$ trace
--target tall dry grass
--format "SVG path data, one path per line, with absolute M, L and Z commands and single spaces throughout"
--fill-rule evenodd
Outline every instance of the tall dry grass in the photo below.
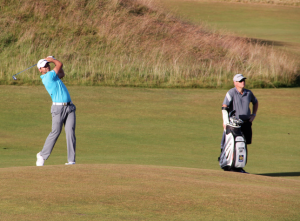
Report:
M 265 4 L 284 5 L 287 6 L 300 6 L 300 0 L 183 0 L 186 1 L 190 1 L 213 2 L 225 2 L 242 3 L 248 3 Z
M 299 74 L 297 59 L 286 53 L 247 39 L 233 37 L 228 34 L 213 31 L 204 25 L 198 26 L 180 20 L 166 12 L 149 0 L 80 0 L 70 1 L 66 0 L 54 1 L 19 0 L 7 1 L 2 0 L 0 4 L 1 10 L 1 29 L 6 31 L 0 33 L 1 40 L 0 61 L 0 83 L 5 84 L 12 84 L 11 76 L 37 62 L 40 58 L 50 55 L 54 55 L 64 63 L 64 69 L 67 74 L 64 81 L 69 84 L 100 85 L 142 86 L 153 87 L 228 87 L 232 85 L 232 76 L 238 73 L 242 73 L 252 80 L 252 87 L 294 86 Z M 18 83 L 40 84 L 39 71 L 35 69 L 24 73 Z

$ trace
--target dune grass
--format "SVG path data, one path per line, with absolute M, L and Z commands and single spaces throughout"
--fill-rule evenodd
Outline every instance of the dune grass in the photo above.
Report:
M 293 6 L 300 6 L 300 0 L 183 0 L 181 1 L 186 1 L 203 2 L 219 2 L 236 3 L 253 4 L 265 4 L 276 5 Z
M 56 2 L 29 0 L 23 1 L 1 1 L 1 24 L 0 42 L 1 46 L 0 55 L 0 84 L 40 84 L 37 70 L 31 70 L 21 75 L 18 81 L 13 81 L 10 76 L 34 64 L 41 58 L 52 54 L 65 63 L 64 70 L 68 74 L 65 80 L 68 84 L 77 85 L 105 85 L 151 87 L 192 87 L 215 88 L 229 88 L 233 74 L 241 72 L 254 82 L 253 87 L 267 87 L 294 86 L 298 85 L 299 66 L 297 58 L 283 51 L 278 51 L 273 48 L 265 46 L 258 42 L 243 38 L 228 36 L 225 32 L 212 31 L 204 25 L 196 25 L 180 20 L 167 11 L 162 9 L 151 1 L 143 0 L 104 0 L 98 1 L 92 0 L 62 1 Z
M 242 220 L 269 220 L 298 220 L 300 215 L 299 211 L 300 181 L 253 175 L 241 174 L 211 170 L 167 167 L 127 165 L 111 165 L 88 165 L 33 167 L 24 167 L 0 169 L 0 175 L 3 179 L 0 185 L 1 199 L 0 206 L 1 219 L 6 220 Z

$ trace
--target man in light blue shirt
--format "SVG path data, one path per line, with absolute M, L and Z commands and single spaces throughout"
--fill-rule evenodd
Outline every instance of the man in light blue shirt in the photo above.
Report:
M 66 137 L 67 143 L 68 163 L 65 165 L 71 165 L 75 164 L 76 139 L 75 132 L 76 121 L 76 117 L 75 113 L 76 109 L 75 105 L 72 103 L 70 95 L 65 85 L 61 80 L 64 76 L 63 65 L 62 63 L 51 56 L 47 57 L 38 61 L 37 66 L 39 70 L 42 75 L 40 76 L 44 85 L 52 100 L 51 115 L 52 113 L 52 130 L 48 136 L 43 147 L 42 151 L 37 154 L 36 166 L 44 166 L 44 161 L 48 159 L 61 132 L 63 124 L 65 127 Z M 49 63 L 54 63 L 55 67 L 51 71 Z

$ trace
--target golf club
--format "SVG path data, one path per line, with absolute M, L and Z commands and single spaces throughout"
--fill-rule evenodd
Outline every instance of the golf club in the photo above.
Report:
M 33 67 L 37 65 L 38 64 L 36 64 L 32 66 L 14 75 L 11 77 L 15 80 L 17 80 L 17 78 L 15 76 Z

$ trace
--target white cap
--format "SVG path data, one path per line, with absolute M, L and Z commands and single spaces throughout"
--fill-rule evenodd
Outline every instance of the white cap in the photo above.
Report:
M 48 61 L 44 59 L 40 59 L 37 64 L 37 68 L 40 69 L 41 67 L 45 67 L 46 64 L 49 63 Z
M 248 79 L 241 74 L 236 74 L 233 79 L 233 81 L 237 82 L 243 80 L 244 79 Z

